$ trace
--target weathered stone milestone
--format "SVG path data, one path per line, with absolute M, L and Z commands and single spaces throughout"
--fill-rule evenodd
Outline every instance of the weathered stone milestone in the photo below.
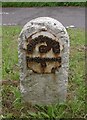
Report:
M 69 53 L 69 38 L 66 30 L 64 26 L 58 21 L 52 18 L 46 17 L 40 17 L 35 19 L 34 19 L 27 23 L 23 28 L 19 36 L 19 43 L 18 47 L 20 71 L 20 88 L 22 95 L 23 100 L 26 102 L 28 102 L 34 104 L 53 104 L 59 102 L 64 102 L 66 99 L 67 92 L 68 76 Z

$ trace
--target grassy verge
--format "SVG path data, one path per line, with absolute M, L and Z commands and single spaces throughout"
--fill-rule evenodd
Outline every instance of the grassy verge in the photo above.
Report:
M 85 52 L 84 54 L 85 47 L 84 49 L 85 41 L 85 31 L 80 29 L 68 29 L 68 34 L 69 32 L 71 46 L 70 49 L 70 59 L 69 78 L 69 82 L 68 89 L 67 100 L 66 102 L 62 104 L 58 104 L 46 106 L 37 106 L 39 105 L 32 106 L 27 104 L 22 103 L 21 99 L 21 95 L 19 89 L 19 74 L 18 59 L 18 55 L 17 51 L 18 41 L 17 39 L 19 34 L 21 30 L 21 27 L 17 26 L 6 26 L 2 28 L 3 38 L 2 44 L 3 46 L 2 50 L 3 52 L 3 72 L 2 70 L 3 76 L 2 95 L 2 109 L 3 113 L 2 118 L 29 118 L 34 118 L 38 119 L 41 118 L 46 119 L 46 118 L 50 119 L 59 118 L 81 118 L 85 117 L 85 81 L 84 83 L 85 75 L 85 69 L 84 71 L 85 62 L 84 64 L 85 58 Z
M 85 2 L 2 2 L 2 7 L 42 7 L 46 6 L 50 7 L 63 6 L 80 6 L 85 7 Z

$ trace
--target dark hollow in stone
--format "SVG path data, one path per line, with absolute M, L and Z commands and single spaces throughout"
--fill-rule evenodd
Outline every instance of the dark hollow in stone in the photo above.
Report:
M 53 24 L 56 25 L 56 23 Z
M 27 51 L 28 53 L 32 53 L 33 51 L 33 46 L 30 44 L 28 44 L 27 47 Z
M 46 68 L 46 62 L 41 62 L 41 66 L 42 68 Z
M 58 49 L 54 48 L 53 47 L 53 51 L 55 54 L 59 54 L 60 53 L 60 49 L 56 48 Z
M 51 70 L 51 73 L 55 73 L 56 70 L 57 69 L 53 67 Z
M 32 40 L 34 44 L 34 46 L 40 42 L 36 39 L 35 39 L 33 40 Z
M 43 45 L 42 44 L 39 48 L 39 52 L 42 53 L 47 53 L 47 46 Z
M 36 38 L 31 40 L 27 46 L 27 51 L 28 53 L 32 53 L 36 45 L 40 43 L 44 43 L 44 41 L 47 45 L 48 46 L 44 45 L 41 45 L 39 48 L 39 52 L 42 53 L 47 53 L 52 47 L 52 49 L 55 54 L 59 54 L 60 52 L 60 47 L 59 42 L 56 41 L 52 39 L 47 37 L 48 36 L 39 35 L 41 36 L 39 36 Z
M 61 65 L 58 66 L 61 67 Z
M 52 44 L 52 49 L 55 54 L 60 53 L 60 47 L 59 43 L 54 41 Z
M 51 48 L 47 46 L 43 45 L 42 44 L 39 48 L 39 52 L 42 53 L 47 53 Z
M 35 62 L 39 63 L 46 62 L 57 62 L 61 63 L 61 57 L 55 58 L 44 58 L 36 57 L 32 58 L 28 56 L 26 58 L 27 63 L 28 62 Z

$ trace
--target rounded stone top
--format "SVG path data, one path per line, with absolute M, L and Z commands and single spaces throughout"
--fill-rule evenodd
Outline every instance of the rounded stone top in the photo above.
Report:
M 56 26 L 56 25 L 60 27 L 62 26 L 63 28 L 63 26 L 60 22 L 53 18 L 49 17 L 39 17 L 37 18 L 36 18 L 28 22 L 24 27 L 27 27 L 31 22 L 32 26 L 34 24 L 38 24 L 39 22 L 39 25 L 43 25 L 43 23 L 50 24 Z
M 20 36 L 23 32 L 28 38 L 30 36 L 27 36 L 27 35 L 31 35 L 37 32 L 44 31 L 48 31 L 52 33 L 57 37 L 57 34 L 59 36 L 61 32 L 62 37 L 63 35 L 66 36 L 68 39 L 68 35 L 66 30 L 64 26 L 57 20 L 53 18 L 47 17 L 40 17 L 33 19 L 26 24 L 24 26 L 20 34 Z M 28 30 L 28 34 L 27 34 L 27 30 Z

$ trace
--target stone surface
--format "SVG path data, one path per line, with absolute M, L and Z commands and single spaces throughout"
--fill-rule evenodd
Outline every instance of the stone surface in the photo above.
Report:
M 33 104 L 53 104 L 59 102 L 64 102 L 66 99 L 67 92 L 68 76 L 69 56 L 69 38 L 67 32 L 65 28 L 61 23 L 56 20 L 52 18 L 46 17 L 40 17 L 35 19 L 34 19 L 27 23 L 23 28 L 19 36 L 19 42 L 18 51 L 19 55 L 20 75 L 20 88 L 22 95 L 24 101 Z

